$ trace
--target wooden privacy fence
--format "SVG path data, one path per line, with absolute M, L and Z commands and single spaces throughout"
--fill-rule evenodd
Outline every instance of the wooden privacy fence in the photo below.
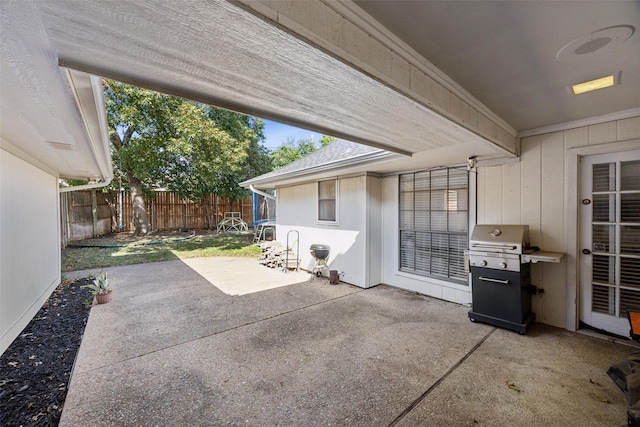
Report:
M 219 221 L 223 220 L 225 212 L 240 212 L 243 220 L 249 224 L 253 222 L 252 202 L 250 198 L 238 200 L 234 202 L 229 199 L 221 198 L 211 193 L 201 201 L 197 202 L 179 198 L 175 192 L 162 191 L 156 193 L 156 197 L 146 203 L 148 219 L 151 230 L 202 229 L 208 228 L 215 229 Z M 129 195 L 124 194 L 122 198 L 122 206 L 124 231 L 134 231 L 132 220 L 133 216 L 132 204 Z
M 61 211 L 61 238 L 63 247 L 67 246 L 69 242 L 106 234 L 111 233 L 114 229 L 114 220 L 112 207 L 115 201 L 114 194 L 99 192 L 95 190 L 85 190 L 83 191 L 77 191 L 60 193 Z
M 61 215 L 62 243 L 64 248 L 70 242 L 115 232 L 125 232 L 134 231 L 132 202 L 129 194 L 122 192 L 103 192 L 95 189 L 61 193 Z M 197 202 L 179 198 L 176 193 L 167 191 L 158 191 L 154 199 L 145 201 L 149 225 L 151 231 L 187 229 L 215 229 L 218 223 L 223 219 L 226 212 L 240 212 L 243 220 L 251 226 L 253 222 L 252 200 L 248 198 L 235 201 L 212 194 Z

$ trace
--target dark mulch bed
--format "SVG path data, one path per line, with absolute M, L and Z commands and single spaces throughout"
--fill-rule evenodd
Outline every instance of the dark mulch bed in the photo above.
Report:
M 87 278 L 72 282 L 67 280 L 59 286 L 27 326 L 0 358 L 0 426 L 58 426 L 74 362 L 88 318 L 92 296 L 88 289 L 81 289 L 80 286 L 91 283 L 91 279 Z

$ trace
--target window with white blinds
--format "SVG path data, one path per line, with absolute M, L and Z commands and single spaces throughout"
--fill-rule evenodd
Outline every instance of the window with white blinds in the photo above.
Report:
M 399 185 L 400 247 L 400 270 L 418 274 L 446 279 L 467 285 L 467 275 L 464 270 L 464 254 L 468 241 L 468 173 L 466 169 L 448 168 L 400 175 Z

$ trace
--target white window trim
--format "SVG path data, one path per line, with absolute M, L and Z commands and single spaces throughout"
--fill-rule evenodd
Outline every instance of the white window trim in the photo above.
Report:
M 394 276 L 407 278 L 424 283 L 436 286 L 449 288 L 464 292 L 471 292 L 471 287 L 467 284 L 457 282 L 434 276 L 428 276 L 420 274 L 412 273 L 411 272 L 397 269 Z
M 409 277 L 421 277 L 432 283 L 444 282 L 458 286 L 460 286 L 465 289 L 470 290 L 471 286 L 470 274 L 468 272 L 466 279 L 458 279 L 432 274 L 423 274 L 414 270 L 402 269 L 400 260 L 401 254 L 401 250 L 400 239 L 398 239 L 398 246 L 396 264 L 396 276 Z M 476 171 L 474 167 L 473 170 L 467 170 L 467 190 L 468 194 L 467 219 L 469 228 L 467 230 L 467 247 L 472 228 L 471 224 L 476 222 L 477 206 Z M 397 236 L 400 237 L 400 224 L 401 220 L 400 215 L 400 177 L 405 174 L 414 174 L 419 171 L 414 172 L 407 172 L 398 174 L 398 181 L 396 182 L 398 190 L 396 195 L 398 212 Z M 433 169 L 456 169 L 459 167 L 453 166 Z M 446 286 L 453 288 L 453 286 Z
M 324 179 L 316 181 L 316 186 L 315 184 L 316 192 L 316 198 L 315 196 L 316 204 L 316 225 L 325 225 L 338 226 L 339 224 L 340 212 L 339 205 L 340 207 L 339 198 L 340 193 L 339 188 L 339 178 L 331 178 L 329 179 Z M 320 182 L 326 182 L 329 181 L 335 181 L 335 221 L 320 220 L 318 217 L 319 215 L 319 188 Z

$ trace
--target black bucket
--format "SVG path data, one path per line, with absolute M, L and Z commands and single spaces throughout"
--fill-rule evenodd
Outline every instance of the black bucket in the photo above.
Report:
M 337 285 L 339 282 L 339 275 L 337 270 L 330 270 L 330 277 L 329 277 L 331 286 L 332 285 Z

